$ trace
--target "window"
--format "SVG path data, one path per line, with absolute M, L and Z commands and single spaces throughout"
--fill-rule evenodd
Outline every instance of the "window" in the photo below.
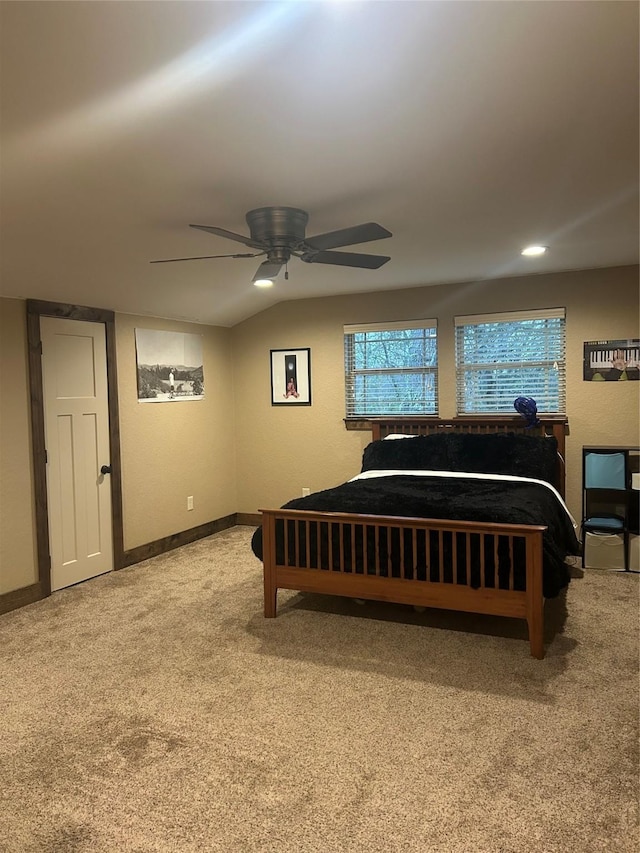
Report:
M 530 396 L 536 400 L 538 412 L 550 413 L 565 413 L 565 309 L 560 309 L 455 317 L 457 414 L 514 412 L 513 403 L 518 396 Z
M 346 410 L 347 417 L 364 417 L 390 415 L 437 414 L 437 322 L 433 320 L 408 321 L 344 326 Z

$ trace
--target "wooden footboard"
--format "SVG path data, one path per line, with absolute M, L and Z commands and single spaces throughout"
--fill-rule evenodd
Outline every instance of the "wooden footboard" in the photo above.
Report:
M 280 588 L 519 618 L 527 620 L 532 655 L 540 660 L 544 655 L 543 639 L 542 542 L 543 526 L 534 526 L 275 509 L 262 510 L 264 582 L 264 612 L 266 617 L 276 617 L 277 592 Z

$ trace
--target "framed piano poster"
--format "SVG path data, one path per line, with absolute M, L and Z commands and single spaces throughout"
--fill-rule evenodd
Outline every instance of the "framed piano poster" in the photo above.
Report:
M 583 379 L 587 381 L 613 381 L 640 380 L 640 339 L 628 339 L 625 340 L 589 341 L 584 343 Z

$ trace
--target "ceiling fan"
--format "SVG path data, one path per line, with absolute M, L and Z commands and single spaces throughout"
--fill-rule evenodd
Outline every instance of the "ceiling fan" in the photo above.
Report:
M 290 207 L 263 207 L 247 212 L 246 219 L 250 232 L 249 237 L 214 226 L 191 224 L 190 227 L 233 240 L 258 251 L 251 253 L 236 253 L 232 254 L 155 260 L 150 263 L 163 263 L 214 258 L 242 258 L 266 255 L 267 259 L 260 264 L 253 278 L 253 282 L 275 278 L 292 255 L 307 263 L 318 263 L 372 269 L 377 269 L 390 260 L 390 256 L 331 251 L 336 248 L 391 237 L 391 232 L 374 222 L 367 223 L 310 237 L 304 236 L 309 214 L 302 210 Z

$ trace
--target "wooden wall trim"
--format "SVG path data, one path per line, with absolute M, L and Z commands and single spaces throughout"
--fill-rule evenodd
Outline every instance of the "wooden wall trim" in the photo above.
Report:
M 113 565 L 116 570 L 124 566 L 124 526 L 121 471 L 120 428 L 118 394 L 115 316 L 105 319 L 108 401 L 109 423 L 110 459 L 111 472 L 110 476 L 112 516 Z
M 112 310 L 38 300 L 29 299 L 27 302 L 27 311 L 37 316 L 43 315 L 63 319 L 79 320 L 91 322 L 103 322 L 114 321 L 115 314 Z
M 261 522 L 261 515 L 233 514 L 229 515 L 198 526 L 163 538 L 146 544 L 122 553 L 123 564 L 119 568 L 130 566 L 152 557 L 157 556 L 182 546 L 230 528 L 239 524 L 247 524 L 259 526 Z M 45 593 L 40 582 L 0 595 L 0 615 L 47 597 L 51 594 L 50 590 Z M 238 517 L 246 520 L 238 521 Z
M 262 522 L 262 515 L 258 513 L 236 513 L 236 525 L 257 526 L 261 526 Z
M 42 590 L 40 582 L 37 582 L 28 586 L 9 592 L 0 595 L 0 614 L 3 614 L 35 602 L 45 597 Z
M 209 536 L 236 525 L 236 513 L 215 520 L 137 547 L 123 553 L 124 564 L 120 568 L 132 565 L 167 552 L 202 538 Z
M 39 582 L 42 596 L 48 596 L 51 591 L 51 565 L 49 544 L 45 433 L 42 364 L 42 352 L 40 330 L 40 311 L 37 306 L 44 304 L 27 300 L 27 334 L 31 427 L 36 533 L 36 552 Z

